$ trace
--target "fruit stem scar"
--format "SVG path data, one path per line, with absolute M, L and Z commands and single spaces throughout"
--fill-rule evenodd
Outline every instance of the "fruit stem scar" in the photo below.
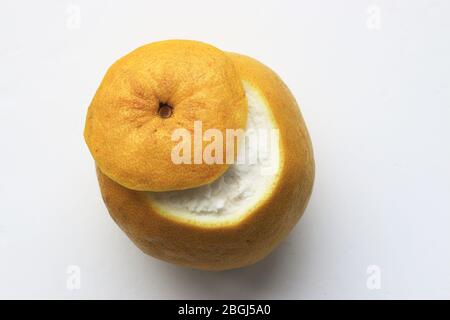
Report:
M 167 104 L 163 103 L 161 103 L 159 104 L 158 113 L 161 118 L 169 118 L 172 114 L 173 111 L 171 106 Z

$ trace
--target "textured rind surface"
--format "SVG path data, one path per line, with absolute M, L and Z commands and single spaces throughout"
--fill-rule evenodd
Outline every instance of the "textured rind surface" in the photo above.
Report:
M 149 44 L 137 49 L 118 60 L 108 70 L 89 107 L 85 127 L 85 140 L 97 164 L 105 174 L 118 183 L 133 190 L 150 191 L 160 191 L 179 190 L 196 187 L 212 182 L 224 173 L 229 165 L 225 164 L 194 164 L 194 150 L 192 146 L 191 164 L 174 164 L 171 158 L 171 152 L 178 141 L 172 141 L 171 136 L 176 128 L 187 128 L 192 134 L 195 121 L 201 120 L 203 132 L 211 128 L 220 130 L 225 137 L 225 129 L 244 129 L 247 117 L 247 105 L 241 81 L 231 60 L 224 52 L 210 45 L 196 41 L 182 40 L 169 40 Z M 168 104 L 174 108 L 171 118 L 162 118 L 157 114 L 160 103 Z
M 290 91 L 277 75 L 267 67 L 252 58 L 236 54 L 228 53 L 242 79 L 250 83 L 263 96 L 270 107 L 280 133 L 281 162 L 280 177 L 271 194 L 243 219 L 232 224 L 214 225 L 205 225 L 192 222 L 180 221 L 156 211 L 145 193 L 128 189 L 113 181 L 97 169 L 98 178 L 103 198 L 111 216 L 132 241 L 144 252 L 157 258 L 173 263 L 189 267 L 208 270 L 223 270 L 242 267 L 252 264 L 267 256 L 292 229 L 303 213 L 312 191 L 314 176 L 314 162 L 312 148 L 309 136 L 296 101 Z

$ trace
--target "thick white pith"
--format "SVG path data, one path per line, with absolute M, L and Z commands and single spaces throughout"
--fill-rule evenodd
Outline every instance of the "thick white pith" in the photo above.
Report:
M 252 212 L 270 193 L 277 181 L 280 165 L 280 152 L 278 131 L 269 107 L 258 91 L 249 84 L 243 82 L 248 102 L 248 116 L 245 143 L 241 143 L 238 153 L 244 160 L 243 153 L 245 151 L 245 161 L 240 161 L 230 166 L 226 173 L 212 183 L 196 188 L 178 191 L 160 192 L 148 192 L 151 202 L 161 213 L 198 223 L 220 223 L 239 220 L 244 216 Z

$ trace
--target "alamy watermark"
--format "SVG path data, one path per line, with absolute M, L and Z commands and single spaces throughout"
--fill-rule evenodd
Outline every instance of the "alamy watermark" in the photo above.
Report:
M 81 268 L 77 265 L 68 265 L 66 269 L 67 278 L 66 281 L 66 288 L 69 290 L 77 290 L 81 289 Z
M 276 168 L 275 164 L 278 150 L 279 130 L 274 128 L 270 129 L 263 128 L 257 129 L 226 129 L 224 134 L 223 130 L 212 128 L 203 131 L 202 121 L 194 121 L 194 125 L 193 132 L 185 128 L 179 128 L 172 131 L 171 140 L 177 143 L 173 148 L 171 152 L 171 159 L 174 164 L 235 164 L 240 165 L 244 164 L 248 165 L 261 164 L 261 174 L 273 174 Z
M 366 27 L 370 30 L 378 31 L 381 30 L 382 26 L 381 11 L 381 7 L 377 5 L 370 5 L 367 9 Z
M 381 268 L 377 265 L 369 265 L 366 270 L 366 273 L 368 276 L 366 280 L 366 287 L 370 290 L 380 290 L 381 288 L 382 282 L 381 284 L 382 279 L 381 272 Z
M 66 8 L 66 17 L 65 24 L 67 29 L 71 30 L 75 30 L 80 29 L 81 25 L 81 10 L 79 6 L 74 4 L 69 4 Z

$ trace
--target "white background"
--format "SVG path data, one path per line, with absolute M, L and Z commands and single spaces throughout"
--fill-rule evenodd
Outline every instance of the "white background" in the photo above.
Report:
M 191 1 L 2 1 L 0 12 L 0 298 L 147 298 L 152 299 L 263 298 L 267 299 L 342 298 L 450 298 L 450 1 Z M 314 190 L 309 206 L 297 227 L 272 255 L 252 267 L 219 273 L 190 270 L 158 261 L 141 253 L 119 229 L 108 215 L 99 193 L 92 159 L 82 137 L 86 110 L 108 66 L 121 56 L 143 44 L 169 38 L 200 39 L 223 49 L 253 56 L 273 68 L 285 81 L 299 101 L 313 141 L 317 172 Z M 67 287 L 68 269 L 73 264 L 81 270 L 81 287 L 77 291 Z M 380 272 L 381 288 L 373 290 L 367 284 L 373 264 Z

